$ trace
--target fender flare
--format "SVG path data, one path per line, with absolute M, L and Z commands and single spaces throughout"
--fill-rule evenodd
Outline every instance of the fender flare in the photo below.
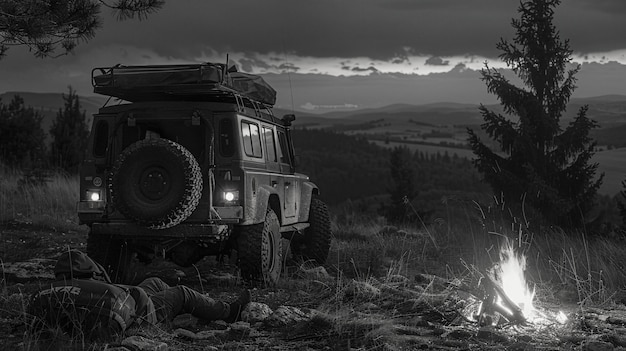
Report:
M 314 183 L 307 181 L 302 183 L 300 202 L 301 206 L 299 207 L 298 214 L 298 222 L 307 222 L 309 219 L 309 213 L 312 199 L 314 195 L 319 195 L 319 188 Z
M 245 216 L 243 222 L 239 225 L 250 225 L 264 222 L 268 206 L 274 197 L 279 200 L 279 195 L 275 188 L 268 185 L 262 185 L 258 187 L 256 194 L 256 201 L 253 202 L 247 205 L 244 212 Z M 281 221 L 281 209 L 279 205 L 278 208 L 274 208 L 277 216 Z

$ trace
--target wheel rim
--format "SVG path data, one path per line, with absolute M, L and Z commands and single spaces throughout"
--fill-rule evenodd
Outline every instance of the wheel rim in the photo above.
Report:
M 142 172 L 139 179 L 139 189 L 141 194 L 148 199 L 154 201 L 160 200 L 167 196 L 167 195 L 171 189 L 171 183 L 169 173 L 164 168 L 157 166 L 149 167 Z

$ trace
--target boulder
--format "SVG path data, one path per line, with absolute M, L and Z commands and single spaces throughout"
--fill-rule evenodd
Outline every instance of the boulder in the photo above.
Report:
M 241 314 L 242 320 L 246 322 L 251 323 L 261 322 L 268 318 L 273 312 L 270 307 L 266 304 L 257 302 L 250 302 L 242 312 Z
M 308 320 L 312 317 L 312 310 L 308 309 L 304 310 L 291 306 L 279 306 L 269 317 L 265 319 L 265 323 L 271 326 L 276 327 L 286 326 L 289 325 Z

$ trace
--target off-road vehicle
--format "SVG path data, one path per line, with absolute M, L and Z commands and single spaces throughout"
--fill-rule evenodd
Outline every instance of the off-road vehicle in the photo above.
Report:
M 147 262 L 156 257 L 165 257 L 182 266 L 190 266 L 206 256 L 236 253 L 238 269 L 245 280 L 272 284 L 279 278 L 283 261 L 282 239 L 289 239 L 291 250 L 297 257 L 323 264 L 327 259 L 331 236 L 327 206 L 319 199 L 319 188 L 306 176 L 295 172 L 295 160 L 290 131 L 295 116 L 290 114 L 279 118 L 272 114 L 276 93 L 261 77 L 239 72 L 222 64 L 202 64 L 147 66 L 117 66 L 93 69 L 92 74 L 94 92 L 111 97 L 94 117 L 85 159 L 80 170 L 80 200 L 77 206 L 79 220 L 90 227 L 87 245 L 88 254 L 104 265 L 116 281 L 129 281 L 133 279 L 132 259 Z

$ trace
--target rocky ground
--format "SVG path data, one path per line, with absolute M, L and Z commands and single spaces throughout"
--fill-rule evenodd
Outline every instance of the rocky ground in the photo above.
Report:
M 229 325 L 222 322 L 202 323 L 189 315 L 181 315 L 169 325 L 130 330 L 124 335 L 109 341 L 93 344 L 61 339 L 44 343 L 32 339 L 23 323 L 24 304 L 30 294 L 51 281 L 55 259 L 66 247 L 85 249 L 86 232 L 82 230 L 57 231 L 35 227 L 27 223 L 9 222 L 0 225 L 0 252 L 2 259 L 2 292 L 0 296 L 0 339 L 4 340 L 0 348 L 10 350 L 77 349 L 139 350 L 458 350 L 626 350 L 626 306 L 614 303 L 593 307 L 559 301 L 539 302 L 540 310 L 547 317 L 540 322 L 514 325 L 481 326 L 472 320 L 469 311 L 477 300 L 460 281 L 422 274 L 410 277 L 397 274 L 355 280 L 332 277 L 322 269 L 303 269 L 299 267 L 287 267 L 285 277 L 276 288 L 252 290 L 253 302 L 245 312 L 244 321 Z M 136 264 L 135 269 L 143 275 L 158 275 L 171 284 L 185 284 L 219 299 L 232 300 L 243 287 L 232 264 L 217 264 L 214 259 L 206 259 L 196 267 L 182 269 L 168 262 L 158 261 L 148 265 Z M 556 321 L 555 316 L 560 309 L 569 318 L 562 324 Z

